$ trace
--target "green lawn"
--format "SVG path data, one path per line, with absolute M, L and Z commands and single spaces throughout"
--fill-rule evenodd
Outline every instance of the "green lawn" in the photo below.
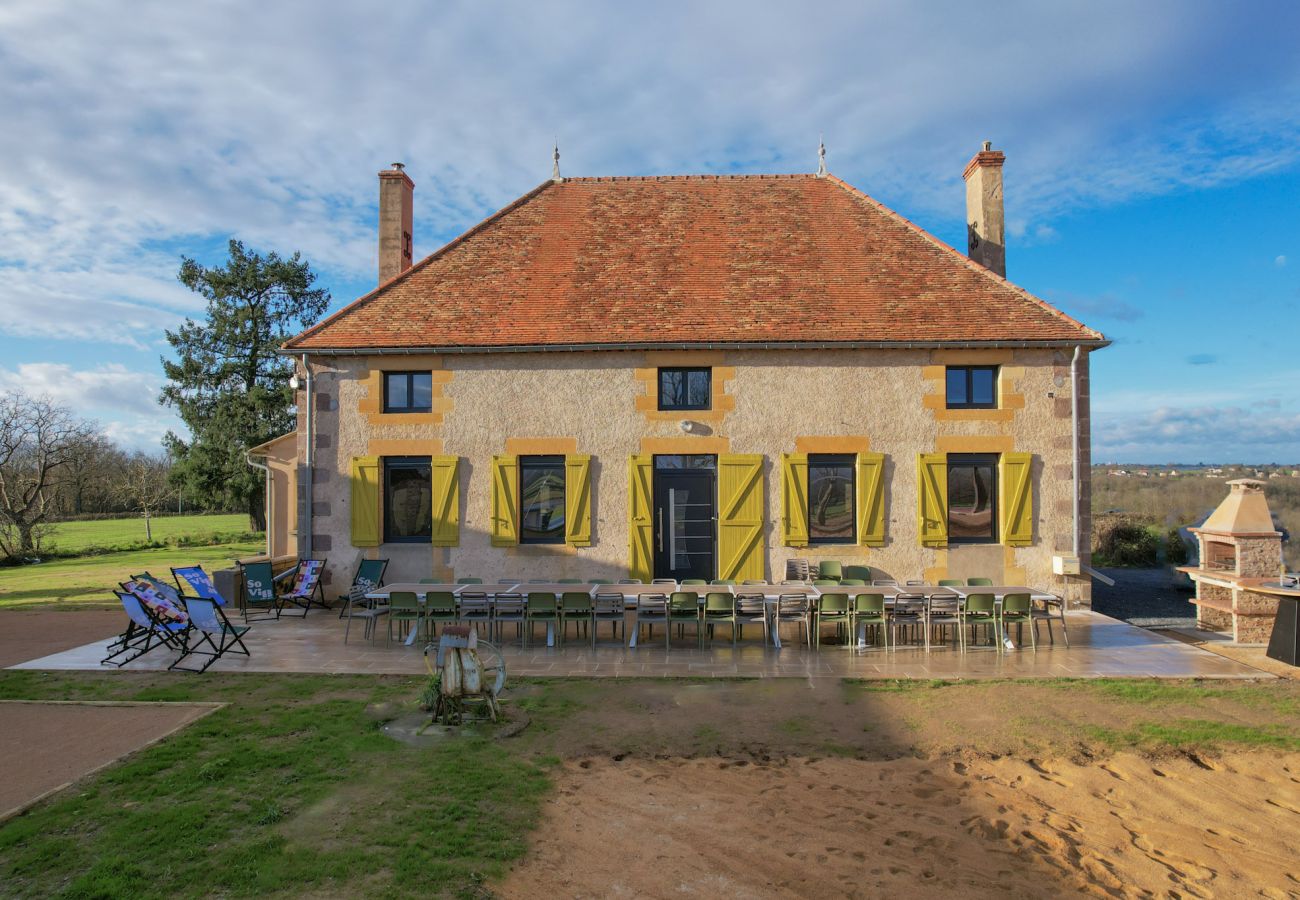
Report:
M 49 561 L 28 566 L 0 568 L 0 609 L 46 605 L 117 605 L 110 591 L 129 576 L 147 570 L 163 577 L 170 577 L 169 566 L 200 564 L 210 571 L 231 565 L 233 559 L 254 555 L 264 551 L 264 544 L 256 540 L 214 545 L 127 551 Z
M 523 854 L 551 787 L 551 770 L 565 759 L 715 757 L 761 760 L 832 755 L 875 760 L 918 755 L 933 759 L 957 752 L 1102 758 L 1119 750 L 1166 754 L 1300 746 L 1295 682 L 1157 684 L 1147 681 L 823 682 L 814 687 L 798 679 L 580 679 L 516 680 L 506 694 L 507 707 L 527 714 L 529 726 L 514 738 L 492 739 L 489 728 L 422 749 L 393 742 L 378 729 L 382 720 L 413 710 L 424 679 L 406 677 L 141 673 L 58 673 L 0 670 L 0 699 L 220 701 L 229 705 L 0 826 L 0 894 L 16 897 L 123 898 L 226 896 L 491 896 L 492 882 Z
M 143 543 L 146 539 L 145 523 L 141 516 L 106 520 L 65 522 L 57 524 L 45 542 L 61 552 L 78 551 L 90 548 L 125 548 Z M 153 541 L 164 542 L 182 537 L 202 538 L 217 534 L 243 534 L 250 531 L 249 516 L 242 514 L 223 515 L 192 515 L 161 517 L 152 520 Z

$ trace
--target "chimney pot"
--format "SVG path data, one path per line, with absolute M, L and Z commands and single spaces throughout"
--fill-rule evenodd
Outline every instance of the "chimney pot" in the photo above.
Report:
M 963 173 L 966 186 L 966 195 L 969 257 L 1003 278 L 1006 274 L 1005 247 L 1005 227 L 1002 168 L 1005 160 L 1004 153 L 992 149 L 992 141 L 984 141 L 981 150 L 970 160 Z
M 414 183 L 404 171 L 404 163 L 394 162 L 391 169 L 380 172 L 378 248 L 378 277 L 381 285 L 410 268 L 413 260 L 413 197 Z

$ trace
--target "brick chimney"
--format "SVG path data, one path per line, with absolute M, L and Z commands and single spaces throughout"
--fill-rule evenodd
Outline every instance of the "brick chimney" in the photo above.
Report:
M 1005 159 L 1004 152 L 991 150 L 991 142 L 985 141 L 982 148 L 969 162 L 963 174 L 966 185 L 966 196 L 968 231 L 968 257 L 1002 277 L 1006 276 L 1005 247 L 1005 230 L 1002 169 Z
M 380 184 L 379 205 L 378 276 L 381 285 L 410 268 L 412 264 L 413 197 L 414 183 L 405 172 L 403 163 L 393 163 L 392 168 L 378 173 Z

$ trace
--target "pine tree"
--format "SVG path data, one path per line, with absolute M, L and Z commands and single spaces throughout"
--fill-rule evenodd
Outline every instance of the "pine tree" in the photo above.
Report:
M 200 323 L 191 319 L 166 335 L 176 359 L 161 359 L 168 382 L 159 401 L 175 409 L 190 431 L 189 441 L 169 432 L 165 442 L 175 461 L 174 476 L 188 498 L 210 507 L 246 509 L 256 530 L 265 529 L 263 475 L 247 465 L 246 450 L 295 428 L 292 393 L 288 382 L 293 370 L 291 360 L 278 353 L 279 347 L 291 336 L 317 322 L 331 300 L 327 290 L 311 287 L 317 278 L 299 252 L 285 260 L 274 252 L 264 255 L 247 251 L 239 240 L 229 241 L 229 259 L 219 267 L 204 267 L 191 258 L 183 258 L 178 280 L 207 300 L 206 318 Z

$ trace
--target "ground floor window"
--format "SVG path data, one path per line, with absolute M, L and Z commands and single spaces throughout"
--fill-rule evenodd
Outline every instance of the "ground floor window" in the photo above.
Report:
M 520 456 L 519 461 L 520 518 L 519 539 L 520 544 L 562 544 L 565 540 L 565 490 L 566 486 L 565 457 L 558 456 Z
M 980 454 L 949 454 L 948 459 L 948 543 L 992 543 L 997 541 L 997 456 Z
M 427 543 L 431 541 L 432 529 L 432 474 L 430 457 L 389 457 L 384 459 L 384 541 L 395 543 Z
M 808 459 L 808 538 L 810 544 L 852 544 L 856 542 L 855 527 L 856 518 L 855 501 L 855 457 L 851 454 L 809 454 Z

